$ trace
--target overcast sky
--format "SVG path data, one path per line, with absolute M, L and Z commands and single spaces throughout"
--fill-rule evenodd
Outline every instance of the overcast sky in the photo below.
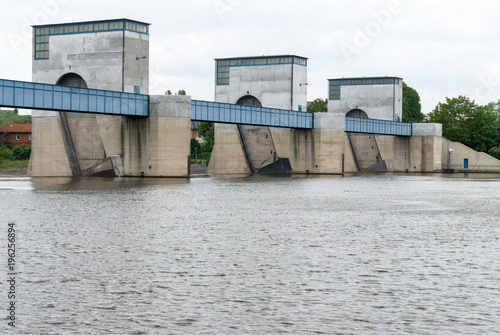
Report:
M 309 58 L 308 69 L 308 100 L 327 97 L 327 79 L 346 77 L 381 76 L 401 76 L 407 84 L 417 90 L 422 100 L 422 111 L 427 114 L 439 102 L 444 102 L 446 97 L 468 96 L 482 104 L 500 99 L 500 0 L 465 1 L 461 0 L 306 0 L 203 0 L 165 1 L 27 0 L 17 1 L 4 1 L 0 13 L 0 78 L 31 81 L 31 25 L 122 18 L 127 18 L 150 23 L 150 94 L 162 94 L 168 89 L 175 91 L 185 89 L 194 99 L 214 100 L 214 58 L 263 55 L 293 54 Z

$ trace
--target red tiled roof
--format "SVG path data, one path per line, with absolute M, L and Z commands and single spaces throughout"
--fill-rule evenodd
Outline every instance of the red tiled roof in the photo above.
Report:
M 4 124 L 2 128 L 1 127 L 0 132 L 5 132 L 26 133 L 31 133 L 32 131 L 32 125 L 30 124 Z

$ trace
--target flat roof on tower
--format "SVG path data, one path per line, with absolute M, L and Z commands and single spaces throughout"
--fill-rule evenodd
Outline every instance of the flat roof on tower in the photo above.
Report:
M 215 59 L 217 67 L 217 85 L 229 85 L 230 68 L 235 67 L 277 65 L 283 65 L 292 64 L 307 67 L 307 58 L 294 55 L 276 55 L 268 56 L 262 55 L 264 56 L 243 57 L 221 58 L 217 58 Z
M 70 25 L 81 24 L 102 23 L 109 22 L 124 21 L 128 21 L 142 24 L 150 26 L 152 24 L 140 21 L 124 18 L 118 18 L 118 19 L 98 20 L 86 21 L 76 22 L 60 23 L 52 24 L 36 25 L 32 25 L 32 27 L 44 27 L 51 26 Z
M 130 31 L 145 35 L 149 35 L 149 28 L 150 24 L 138 21 L 122 18 L 120 19 L 105 20 L 55 24 L 37 25 L 32 26 L 35 38 L 34 49 L 35 51 L 34 58 L 38 60 L 49 59 L 49 37 L 56 35 L 68 35 L 92 33 L 112 32 L 121 31 Z
M 149 28 L 150 24 L 134 20 L 123 18 L 117 19 L 93 21 L 89 21 L 69 23 L 50 24 L 42 25 L 33 25 L 35 37 L 40 36 L 62 35 L 69 34 L 93 33 L 100 32 L 115 31 L 126 30 L 136 32 L 148 35 L 149 33 Z
M 398 85 L 403 78 L 397 77 L 392 77 L 384 76 L 382 77 L 360 77 L 346 78 L 328 79 L 329 85 L 329 100 L 340 100 L 341 96 L 341 87 L 344 86 L 372 85 Z
M 404 78 L 393 76 L 374 76 L 372 77 L 344 77 L 340 78 L 328 79 L 329 81 L 336 80 L 364 80 L 383 79 L 402 79 Z
M 271 55 L 253 56 L 249 56 L 243 57 L 237 56 L 239 57 L 218 58 L 215 58 L 215 60 L 222 60 L 241 59 L 255 59 L 260 58 L 258 59 L 265 58 L 271 58 L 290 57 L 295 57 L 303 59 L 309 59 L 306 57 L 304 57 L 296 55 L 291 55 L 287 54 L 289 55 Z

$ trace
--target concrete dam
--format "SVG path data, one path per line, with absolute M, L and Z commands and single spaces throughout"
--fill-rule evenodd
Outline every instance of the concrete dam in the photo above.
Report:
M 215 143 L 208 169 L 209 174 L 285 173 L 332 174 L 361 171 L 441 172 L 442 135 L 441 124 L 409 124 L 402 122 L 402 79 L 398 77 L 341 78 L 328 80 L 328 113 L 307 113 L 307 58 L 295 55 L 277 55 L 215 59 L 215 102 L 192 100 L 190 96 L 149 95 L 149 24 L 127 19 L 110 20 L 33 26 L 32 84 L 5 80 L 0 80 L 0 106 L 32 108 L 33 125 L 32 152 L 28 173 L 33 176 L 89 176 L 103 175 L 157 177 L 188 177 L 190 158 L 190 126 L 192 120 L 215 122 Z

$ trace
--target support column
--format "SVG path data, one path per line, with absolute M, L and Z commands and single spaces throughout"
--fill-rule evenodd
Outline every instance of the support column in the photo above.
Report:
M 172 96 L 163 95 L 150 97 L 150 116 L 146 118 L 125 118 L 123 143 L 124 151 L 124 176 L 153 177 L 189 177 L 191 101 L 191 96 Z
M 35 177 L 51 177 L 55 176 L 60 177 L 65 176 L 69 177 L 74 175 L 73 174 L 63 140 L 59 118 L 55 112 L 41 112 L 33 111 L 32 126 L 32 149 L 28 171 L 28 175 Z
M 247 174 L 251 173 L 242 145 L 240 136 L 236 125 L 224 124 L 215 124 L 214 133 L 214 146 L 207 172 L 210 174 Z
M 441 153 L 442 141 L 442 124 L 413 124 L 413 135 L 410 140 L 410 172 L 437 172 L 441 171 L 442 157 Z

